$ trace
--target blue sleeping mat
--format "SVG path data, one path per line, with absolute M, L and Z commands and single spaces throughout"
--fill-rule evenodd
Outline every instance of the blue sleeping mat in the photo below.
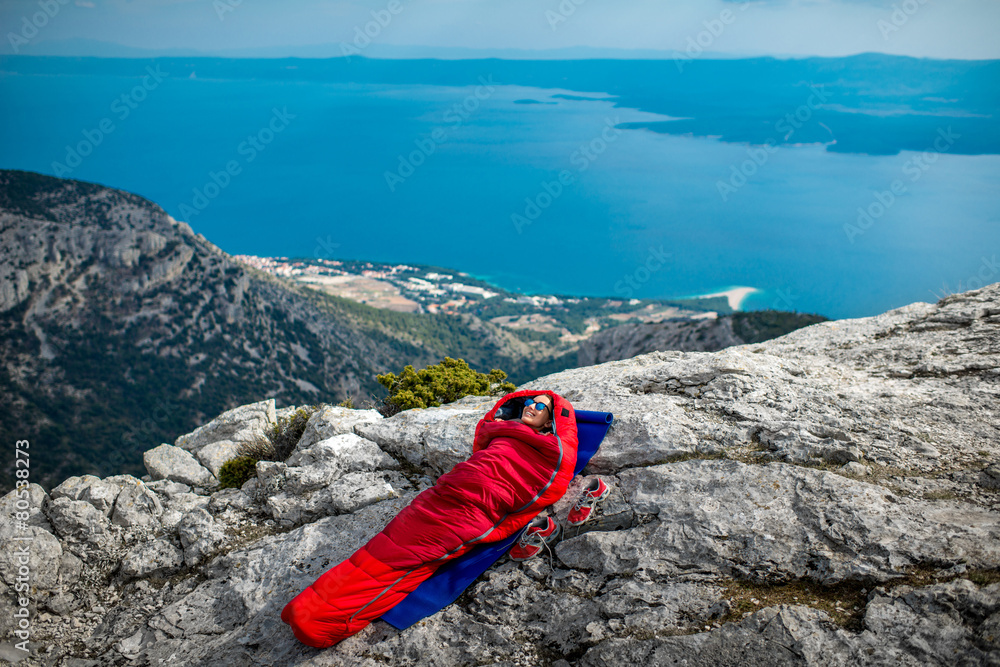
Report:
M 406 629 L 418 621 L 439 611 L 456 600 L 466 588 L 510 549 L 523 533 L 523 529 L 503 541 L 480 546 L 440 567 L 435 573 L 393 608 L 380 618 L 399 630 Z M 613 420 L 612 413 L 576 410 L 575 414 L 578 428 L 578 441 L 577 460 L 574 471 L 578 475 L 597 451 Z

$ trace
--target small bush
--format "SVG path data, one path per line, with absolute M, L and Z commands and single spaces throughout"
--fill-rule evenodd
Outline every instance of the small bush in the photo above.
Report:
M 303 434 L 310 416 L 318 410 L 318 406 L 309 406 L 297 410 L 289 417 L 279 417 L 268 436 L 274 451 L 273 458 L 267 458 L 263 460 L 283 461 L 288 458 L 297 445 Z
M 338 404 L 338 406 L 350 409 L 354 409 L 355 408 L 353 397 L 349 397 Z
M 245 482 L 256 476 L 256 464 L 258 460 L 249 456 L 241 456 L 225 462 L 221 467 L 219 473 L 220 488 L 241 488 Z
M 238 450 L 238 457 L 246 457 L 253 458 L 257 460 L 274 461 L 278 460 L 276 450 L 274 445 L 269 437 L 261 435 L 248 442 L 240 443 Z
M 515 391 L 515 385 L 504 381 L 508 375 L 501 370 L 492 369 L 489 374 L 480 373 L 470 368 L 465 360 L 446 357 L 441 363 L 416 371 L 412 365 L 407 365 L 399 376 L 392 373 L 376 376 L 377 381 L 389 391 L 379 410 L 385 417 L 407 409 L 433 407 L 452 402 L 468 395 L 494 395 Z

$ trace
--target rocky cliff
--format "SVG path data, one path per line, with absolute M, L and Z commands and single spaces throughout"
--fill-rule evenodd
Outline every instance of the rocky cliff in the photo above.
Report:
M 284 462 L 261 462 L 243 489 L 214 490 L 213 469 L 233 444 L 248 439 L 287 413 L 267 400 L 228 411 L 195 431 L 145 452 L 149 482 L 126 476 L 69 478 L 49 494 L 33 484 L 20 522 L 0 522 L 1 657 L 15 659 L 17 536 L 30 536 L 30 656 L 22 664 L 99 665 L 615 665 L 1000 665 L 1000 283 L 931 303 L 916 303 L 875 317 L 816 324 L 764 343 L 731 347 L 718 352 L 663 352 L 556 373 L 529 384 L 558 391 L 581 409 L 612 411 L 616 421 L 585 475 L 602 475 L 615 489 L 595 521 L 566 533 L 552 555 L 521 563 L 501 560 L 450 607 L 400 633 L 380 621 L 331 649 L 320 651 L 300 645 L 278 618 L 282 606 L 322 572 L 352 554 L 434 478 L 470 454 L 473 426 L 495 399 L 472 397 L 439 408 L 406 411 L 387 419 L 372 411 L 325 407 L 313 414 L 293 454 Z M 551 511 L 563 521 L 579 481 Z M 18 509 L 11 493 L 0 501 L 5 517 Z
M 226 409 L 269 395 L 283 405 L 362 398 L 381 391 L 374 376 L 412 363 L 421 366 L 441 361 L 432 324 L 448 329 L 447 318 L 425 317 L 426 327 L 411 331 L 412 322 L 387 323 L 372 317 L 369 308 L 333 299 L 243 265 L 146 198 L 95 184 L 19 171 L 0 170 L 0 381 L 8 405 L 0 414 L 0 431 L 8 442 L 30 436 L 46 444 L 47 455 L 36 459 L 33 478 L 49 487 L 68 476 L 85 473 L 141 472 L 142 453 L 150 441 L 173 438 Z M 444 335 L 447 350 L 477 364 L 484 352 L 502 347 L 494 327 L 478 322 L 465 322 L 460 337 Z M 13 488 L 13 467 L 8 460 L 0 469 L 0 489 Z
M 624 359 L 656 351 L 717 351 L 730 346 L 761 342 L 772 339 L 801 327 L 827 320 L 822 316 L 773 311 L 750 311 L 710 318 L 677 318 L 654 322 L 628 323 L 603 330 L 580 342 L 576 365 L 584 366 Z

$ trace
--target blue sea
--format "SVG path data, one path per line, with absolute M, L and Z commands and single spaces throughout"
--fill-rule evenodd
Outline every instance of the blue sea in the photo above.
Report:
M 668 298 L 712 293 L 743 285 L 759 289 L 742 303 L 742 310 L 769 308 L 817 313 L 833 318 L 861 317 L 1000 280 L 1000 156 L 952 153 L 946 134 L 927 136 L 928 155 L 911 151 L 881 156 L 831 152 L 822 143 L 757 147 L 705 137 L 616 128 L 620 124 L 670 120 L 666 116 L 621 106 L 601 92 L 500 84 L 485 76 L 466 85 L 366 83 L 238 78 L 160 76 L 147 61 L 136 61 L 132 75 L 1 73 L 0 80 L 0 168 L 23 169 L 99 183 L 145 196 L 231 254 L 344 258 L 438 265 L 477 275 L 508 289 L 531 293 L 641 298 Z

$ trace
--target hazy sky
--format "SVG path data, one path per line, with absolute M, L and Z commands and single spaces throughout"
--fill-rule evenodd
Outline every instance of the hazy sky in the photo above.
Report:
M 353 1 L 269 0 L 0 0 L 0 21 L 3 28 L 3 53 L 12 53 L 12 36 L 32 33 L 24 24 L 47 6 L 52 14 L 29 40 L 32 45 L 87 38 L 140 48 L 216 50 L 349 43 L 380 10 L 386 25 L 369 25 L 377 44 L 483 48 L 545 49 L 579 46 L 684 51 L 696 40 L 708 51 L 738 55 L 846 55 L 869 51 L 937 58 L 1000 58 L 1000 0 L 697 0 L 359 0 Z

